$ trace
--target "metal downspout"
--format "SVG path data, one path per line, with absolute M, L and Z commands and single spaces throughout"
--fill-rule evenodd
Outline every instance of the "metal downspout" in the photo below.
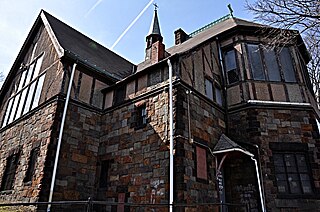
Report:
M 256 147 L 258 156 L 258 158 L 257 156 L 258 160 L 256 159 L 257 160 L 259 173 L 261 183 L 262 191 L 262 195 L 264 196 L 262 196 L 265 207 L 266 207 L 265 196 L 265 192 L 263 178 L 262 170 L 261 165 L 260 154 L 260 150 L 259 146 L 255 144 L 254 146 Z M 266 211 L 266 208 L 265 209 Z
M 173 170 L 174 172 L 173 165 L 174 165 L 173 162 L 174 162 L 173 157 L 173 102 L 172 75 L 172 65 L 170 59 L 168 59 L 167 64 L 168 62 L 169 72 L 169 91 L 170 95 L 169 102 L 170 109 L 169 112 L 170 120 L 169 124 L 170 130 L 170 144 L 169 148 L 170 154 L 170 158 L 169 164 L 170 168 L 169 187 L 170 185 L 169 192 L 169 211 L 172 212 L 173 210 L 173 182 Z
M 260 200 L 261 204 L 262 212 L 265 212 L 266 210 L 263 197 L 262 191 L 259 171 L 258 166 L 257 160 L 252 157 L 250 158 L 255 162 L 256 176 L 257 174 L 258 185 L 260 197 Z
M 66 116 L 67 111 L 71 92 L 72 84 L 77 63 L 74 63 L 73 66 L 69 82 L 66 99 L 65 102 L 61 123 L 58 140 L 56 152 L 56 155 L 54 163 L 52 178 L 49 196 L 49 200 L 48 201 L 49 203 L 47 208 L 47 212 L 50 212 L 51 208 L 51 204 L 50 203 L 52 202 L 53 192 L 55 184 L 56 175 L 59 158 L 60 151 L 63 134 L 64 127 Z

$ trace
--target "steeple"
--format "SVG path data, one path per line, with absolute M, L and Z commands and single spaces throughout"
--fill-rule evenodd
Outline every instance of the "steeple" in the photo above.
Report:
M 149 33 L 146 38 L 147 46 L 147 48 L 151 47 L 152 44 L 158 41 L 162 42 L 163 38 L 161 35 L 159 22 L 157 12 L 157 8 L 158 8 L 157 4 L 154 4 L 155 7 L 154 12 L 153 18 L 150 27 Z
M 165 56 L 165 45 L 161 42 L 163 41 L 163 37 L 161 36 L 160 27 L 158 19 L 157 10 L 158 7 L 157 4 L 154 4 L 155 8 L 153 17 L 149 32 L 149 33 L 146 38 L 146 43 L 147 41 L 145 60 L 150 60 L 152 65 L 162 60 Z

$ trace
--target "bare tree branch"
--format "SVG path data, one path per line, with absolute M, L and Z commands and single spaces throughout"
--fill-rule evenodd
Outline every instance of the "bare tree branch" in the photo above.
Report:
M 0 71 L 0 89 L 1 89 L 3 82 L 5 78 L 4 74 L 2 74 L 4 73 Z
M 308 65 L 308 70 L 317 102 L 320 104 L 320 46 L 319 41 L 320 35 L 320 0 L 256 0 L 253 4 L 246 2 L 246 8 L 254 14 L 255 20 L 279 29 L 267 29 L 269 30 L 265 37 L 271 41 L 266 45 L 273 48 L 280 45 L 284 45 L 294 43 L 298 34 L 293 31 L 288 32 L 287 29 L 291 29 L 300 31 L 310 54 L 312 58 Z

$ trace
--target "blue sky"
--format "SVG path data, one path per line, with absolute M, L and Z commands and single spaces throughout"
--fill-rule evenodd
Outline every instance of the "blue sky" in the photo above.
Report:
M 10 69 L 24 41 L 41 9 L 43 9 L 84 34 L 103 45 L 110 48 L 123 32 L 151 0 L 59 0 L 50 1 L 42 0 L 0 0 L 0 71 L 6 75 Z M 244 7 L 245 1 L 233 0 L 224 1 L 220 0 L 155 0 L 151 3 L 157 3 L 159 7 L 158 13 L 161 30 L 166 48 L 171 47 L 174 43 L 174 30 L 181 28 L 189 33 L 229 13 L 227 6 L 230 2 L 234 11 L 234 16 L 252 21 L 253 17 Z M 154 9 L 153 5 L 151 4 L 114 48 L 113 50 L 130 61 L 136 64 L 144 60 L 145 38 L 148 33 Z

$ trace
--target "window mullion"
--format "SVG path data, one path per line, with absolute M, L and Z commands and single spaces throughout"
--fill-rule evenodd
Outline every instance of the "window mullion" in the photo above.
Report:
M 264 59 L 264 55 L 262 49 L 261 50 L 261 45 L 258 45 L 259 52 L 260 56 L 261 64 L 262 62 L 262 71 L 264 74 L 264 81 L 269 81 L 269 77 L 268 76 L 266 64 Z
M 299 168 L 297 157 L 297 155 L 294 155 L 295 160 L 296 164 L 296 167 L 298 175 L 299 182 L 301 193 L 304 193 L 302 182 L 301 175 Z
M 289 182 L 288 176 L 288 172 L 286 163 L 285 158 L 285 154 L 281 154 L 281 155 L 284 165 L 285 174 L 286 178 L 286 182 L 288 190 L 288 193 L 291 194 L 292 193 Z

